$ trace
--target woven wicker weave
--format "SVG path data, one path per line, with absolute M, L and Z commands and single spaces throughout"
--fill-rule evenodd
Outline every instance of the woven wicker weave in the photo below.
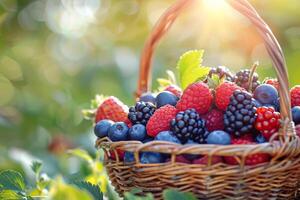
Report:
M 279 89 L 282 120 L 282 125 L 280 130 L 273 138 L 277 136 L 280 138 L 276 141 L 272 139 L 270 143 L 255 145 L 231 145 L 227 146 L 213 145 L 202 145 L 186 146 L 160 141 L 155 141 L 144 144 L 136 141 L 112 142 L 106 138 L 97 140 L 96 147 L 101 148 L 105 151 L 105 163 L 110 180 L 120 195 L 134 188 L 139 188 L 145 193 L 152 192 L 156 199 L 162 199 L 162 191 L 167 188 L 176 188 L 182 191 L 192 192 L 200 199 L 254 199 L 295 199 L 300 179 L 300 142 L 299 138 L 295 136 L 294 124 L 291 120 L 291 114 L 288 79 L 287 71 L 284 56 L 280 46 L 272 32 L 268 26 L 261 18 L 252 6 L 245 0 L 227 0 L 229 4 L 247 18 L 254 24 L 263 40 L 274 65 L 280 85 Z M 197 0 L 178 0 L 175 4 L 166 11 L 156 24 L 146 43 L 142 54 L 137 94 L 138 95 L 150 89 L 151 62 L 156 45 L 169 29 L 175 20 L 182 11 L 192 5 Z M 171 161 L 159 164 L 141 164 L 139 158 L 139 153 L 144 151 L 167 153 L 171 155 Z M 176 155 L 183 154 L 197 154 L 208 156 L 208 161 L 206 165 L 178 163 L 175 161 Z M 272 157 L 271 162 L 253 166 L 245 166 L 245 160 L 247 156 L 256 153 L 269 153 Z M 212 162 L 213 156 L 235 156 L 239 161 L 239 165 L 229 165 L 222 163 L 215 164 Z M 117 150 L 134 152 L 136 162 L 129 164 L 124 164 L 118 156 Z M 111 154 L 114 154 L 115 159 L 111 159 Z

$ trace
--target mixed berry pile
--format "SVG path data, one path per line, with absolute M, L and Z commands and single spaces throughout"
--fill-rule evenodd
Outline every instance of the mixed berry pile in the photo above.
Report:
M 280 129 L 280 110 L 278 89 L 279 85 L 278 80 L 268 78 L 260 83 L 258 73 L 253 73 L 253 77 L 250 77 L 250 70 L 246 69 L 233 73 L 227 68 L 222 66 L 208 70 L 206 76 L 192 82 L 182 89 L 172 81 L 167 82 L 159 91 L 142 94 L 135 104 L 129 107 L 115 97 L 103 98 L 96 109 L 94 133 L 99 138 L 108 137 L 112 142 L 123 141 L 139 141 L 143 143 L 154 141 L 166 141 L 183 145 L 199 145 L 206 144 L 229 145 L 256 144 L 269 142 L 271 138 L 278 139 L 273 135 Z M 300 86 L 296 86 L 291 89 L 292 114 L 295 125 L 300 124 Z M 170 155 L 151 152 L 140 153 L 140 163 L 161 163 L 170 161 Z M 176 162 L 195 164 L 206 164 L 207 156 L 185 154 L 176 157 Z M 270 158 L 269 154 L 257 153 L 248 156 L 245 161 L 246 165 L 255 165 L 261 163 L 268 162 Z M 223 162 L 232 165 L 239 164 L 235 157 L 224 157 L 213 156 L 213 163 Z M 123 152 L 118 150 L 119 157 L 126 163 L 136 162 L 132 152 Z M 299 125 L 296 130 L 300 130 Z

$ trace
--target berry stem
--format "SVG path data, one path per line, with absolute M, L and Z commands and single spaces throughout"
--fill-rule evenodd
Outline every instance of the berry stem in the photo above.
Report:
M 256 70 L 259 65 L 259 63 L 257 60 L 252 66 L 250 70 L 249 78 L 249 82 L 248 86 L 249 84 L 248 91 L 249 92 L 253 91 L 252 90 L 252 86 L 253 76 Z

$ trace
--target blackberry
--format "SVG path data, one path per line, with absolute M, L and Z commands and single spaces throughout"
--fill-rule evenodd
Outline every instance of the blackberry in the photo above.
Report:
M 249 89 L 250 69 L 246 69 L 238 71 L 234 77 L 234 82 L 239 86 L 247 90 Z M 260 85 L 259 78 L 258 74 L 256 73 L 253 74 L 252 85 L 252 91 L 253 91 Z
M 156 107 L 152 104 L 153 103 L 140 101 L 141 102 L 137 102 L 136 105 L 129 108 L 128 119 L 132 122 L 133 126 L 135 124 L 141 124 L 146 125 L 151 116 L 153 115 L 156 109 Z
M 232 82 L 233 80 L 233 75 L 227 67 L 223 66 L 219 66 L 216 68 L 211 68 L 210 73 L 209 71 L 208 77 L 212 78 L 212 75 L 218 75 L 220 79 L 225 77 L 225 80 Z
M 247 133 L 249 133 L 253 132 L 254 128 L 254 124 L 256 119 L 256 104 L 251 94 L 245 91 L 236 90 L 230 98 L 230 103 L 228 106 L 224 115 L 224 121 L 225 131 L 236 136 L 241 136 Z
M 196 142 L 201 143 L 205 143 L 205 140 L 208 133 L 205 127 L 205 122 L 196 111 L 195 109 L 187 109 L 189 110 L 179 112 L 176 116 L 171 122 L 171 129 L 179 140 L 184 144 L 185 143 L 190 139 L 191 139 Z

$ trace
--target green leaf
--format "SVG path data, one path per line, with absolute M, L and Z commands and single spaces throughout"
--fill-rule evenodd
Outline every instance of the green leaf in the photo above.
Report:
M 25 186 L 24 179 L 20 173 L 12 170 L 5 170 L 0 173 L 0 190 L 8 190 L 23 191 L 25 190 Z
M 94 163 L 93 162 L 93 159 L 92 158 L 88 153 L 87 151 L 80 149 L 72 149 L 74 150 L 69 150 L 68 153 L 72 155 L 80 158 L 86 161 L 90 164 Z
M 77 187 L 70 185 L 65 184 L 62 180 L 63 179 L 59 178 L 52 182 L 49 193 L 49 199 L 58 200 L 93 200 L 92 196 L 87 192 L 83 190 L 81 190 Z
M 125 197 L 124 200 L 154 200 L 153 195 L 150 193 L 146 194 L 146 196 L 141 196 L 136 193 L 142 192 L 141 191 L 137 189 L 134 189 L 130 192 L 126 192 L 124 196 Z
M 83 181 L 77 181 L 79 182 L 75 182 L 74 184 L 81 189 L 88 191 L 92 196 L 93 194 L 94 200 L 101 200 L 103 199 L 103 195 L 101 191 L 100 192 L 100 188 L 99 185 L 95 185 L 89 182 Z
M 26 200 L 27 198 L 27 197 L 23 195 L 25 194 L 22 194 L 16 191 L 10 190 L 4 190 L 0 191 L 0 199 L 7 200 Z
M 189 193 L 185 193 L 177 191 L 177 190 L 168 189 L 163 192 L 163 196 L 164 200 L 197 200 L 197 199 L 193 194 Z
M 33 161 L 31 165 L 31 168 L 33 171 L 34 172 L 37 174 L 39 174 L 41 170 L 42 166 L 42 163 L 38 161 Z
M 189 85 L 197 81 L 203 80 L 208 74 L 211 68 L 202 66 L 202 59 L 204 52 L 203 50 L 192 50 L 194 51 L 189 51 L 183 54 L 180 58 L 177 64 L 177 67 L 179 71 L 179 75 L 181 84 L 181 87 L 184 89 Z

